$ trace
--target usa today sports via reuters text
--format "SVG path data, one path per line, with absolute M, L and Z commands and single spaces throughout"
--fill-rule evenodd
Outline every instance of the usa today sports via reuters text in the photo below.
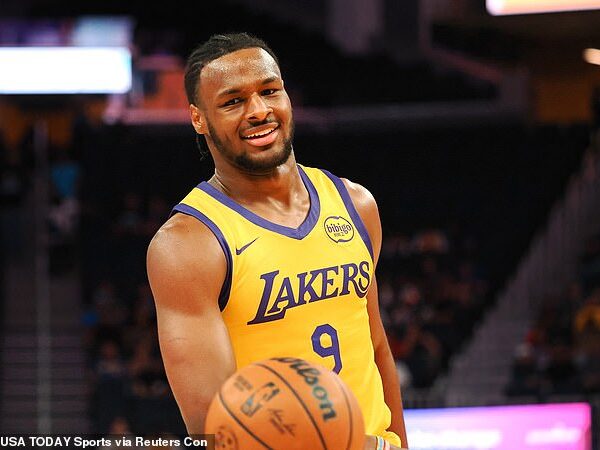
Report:
M 184 439 L 174 438 L 167 439 L 159 437 L 147 438 L 139 436 L 122 436 L 94 437 L 72 436 L 12 435 L 4 435 L 0 437 L 0 448 L 51 448 L 74 449 L 93 449 L 107 447 L 117 448 L 162 447 L 167 448 L 183 446 L 187 448 L 212 448 L 212 436 L 194 437 L 186 436 Z

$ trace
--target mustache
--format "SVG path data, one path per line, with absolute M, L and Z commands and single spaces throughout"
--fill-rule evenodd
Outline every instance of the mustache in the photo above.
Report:
M 243 128 L 243 131 L 249 130 L 258 126 L 270 124 L 274 124 L 281 125 L 281 123 L 277 120 L 273 118 L 274 119 L 271 119 L 267 118 L 267 119 L 260 121 L 255 121 L 249 122 L 249 126 Z

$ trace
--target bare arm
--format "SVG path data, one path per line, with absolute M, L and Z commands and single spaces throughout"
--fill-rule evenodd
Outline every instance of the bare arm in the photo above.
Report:
M 206 226 L 194 218 L 177 213 L 157 233 L 149 245 L 147 260 L 148 275 L 156 305 L 159 341 L 163 360 L 170 385 L 183 417 L 189 434 L 199 434 L 204 432 L 204 421 L 210 401 L 221 385 L 235 370 L 235 361 L 228 334 L 218 306 L 218 298 L 226 272 L 225 256 L 216 238 Z
M 392 413 L 390 430 L 396 433 L 401 439 L 403 448 L 408 448 L 404 419 L 401 392 L 395 362 L 392 356 L 380 316 L 377 285 L 375 277 L 367 294 L 367 304 L 371 334 L 375 355 L 375 360 L 382 378 L 385 401 Z M 382 233 L 378 209 L 375 200 L 369 191 L 363 187 L 347 180 L 343 180 L 348 190 L 353 202 L 367 229 L 373 248 L 374 263 L 377 264 L 382 242 Z

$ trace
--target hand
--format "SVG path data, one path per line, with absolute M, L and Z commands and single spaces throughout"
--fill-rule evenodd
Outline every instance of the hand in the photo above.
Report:
M 376 450 L 377 448 L 377 441 L 375 436 L 367 435 L 365 439 L 364 450 Z M 407 450 L 409 449 L 402 448 L 389 444 L 389 450 Z

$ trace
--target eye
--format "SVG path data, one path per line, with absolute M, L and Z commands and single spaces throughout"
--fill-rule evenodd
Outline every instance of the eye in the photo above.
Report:
M 261 90 L 261 95 L 271 95 L 277 92 L 279 90 L 274 88 L 268 88 L 270 89 L 266 89 L 262 91 Z
M 235 98 L 233 98 L 222 104 L 223 107 L 232 106 L 237 104 L 241 102 L 241 98 L 237 97 Z

